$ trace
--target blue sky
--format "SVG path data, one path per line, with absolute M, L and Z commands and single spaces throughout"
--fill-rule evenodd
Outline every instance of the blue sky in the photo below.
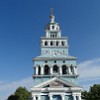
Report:
M 0 3 L 0 100 L 2 97 L 2 100 L 14 91 L 19 85 L 28 86 L 25 84 L 29 83 L 28 88 L 32 86 L 33 84 L 33 80 L 32 82 L 31 77 L 33 73 L 33 65 L 32 58 L 37 56 L 40 55 L 40 37 L 45 35 L 44 28 L 45 25 L 49 22 L 50 8 L 54 8 L 54 13 L 56 18 L 56 22 L 60 24 L 63 36 L 67 36 L 69 39 L 69 51 L 70 55 L 74 55 L 78 58 L 77 62 L 78 64 L 80 76 L 79 81 L 81 85 L 85 88 L 86 88 L 93 84 L 94 83 L 100 83 L 100 78 L 99 80 L 100 75 L 98 71 L 99 69 L 100 71 L 99 65 L 100 67 L 100 12 L 100 0 L 46 0 L 1 0 Z

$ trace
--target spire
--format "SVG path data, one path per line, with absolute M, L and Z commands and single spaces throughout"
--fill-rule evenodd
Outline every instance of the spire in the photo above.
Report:
M 53 8 L 51 8 L 50 14 L 50 18 L 52 24 L 53 23 L 55 18 Z

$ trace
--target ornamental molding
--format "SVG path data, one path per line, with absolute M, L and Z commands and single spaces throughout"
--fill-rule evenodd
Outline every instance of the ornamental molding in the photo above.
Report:
M 41 37 L 41 39 L 45 39 L 52 40 L 56 40 L 54 39 L 61 40 L 62 38 L 62 40 L 66 39 L 65 40 L 69 38 L 67 37 L 55 37 L 57 38 L 53 37 Z
M 35 58 L 33 58 L 33 61 L 40 61 L 43 60 L 41 61 L 50 60 L 76 60 L 77 58 L 72 56 L 60 57 L 43 57 L 39 56 Z
M 77 87 L 73 89 L 70 87 L 64 88 L 66 87 L 62 88 L 32 88 L 31 91 L 34 92 L 55 92 L 53 93 L 60 92 L 66 92 L 70 93 L 73 92 L 74 94 L 79 93 L 82 91 L 82 88 L 79 88 Z
M 68 45 L 62 46 L 61 45 L 57 46 L 56 45 L 52 46 L 48 45 L 50 46 L 43 46 L 43 45 L 40 47 L 45 48 L 56 48 L 54 47 L 59 48 L 68 48 L 69 46 Z
M 50 75 L 37 75 L 33 74 L 33 78 L 36 78 L 41 77 L 39 78 L 44 77 L 50 77 L 51 78 L 52 77 L 53 78 L 54 76 L 59 77 L 63 77 L 72 78 L 76 78 L 80 75 L 78 74 L 72 74 L 60 75 L 62 74 L 58 75 L 57 74 L 55 75 L 56 74 L 52 75 L 54 74 Z

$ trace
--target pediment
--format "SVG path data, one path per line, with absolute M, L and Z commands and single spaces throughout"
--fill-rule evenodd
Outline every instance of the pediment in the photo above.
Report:
M 65 81 L 55 77 L 56 78 L 53 78 L 47 81 L 33 87 L 42 88 L 49 88 L 47 87 L 51 88 L 55 88 L 54 87 L 58 88 L 63 87 L 61 88 L 66 87 L 75 87 L 77 86 L 67 81 Z
M 71 86 L 63 83 L 56 80 L 55 81 L 48 83 L 48 85 L 47 86 L 51 88 L 55 88 L 56 86 L 56 88 L 65 87 L 71 87 Z M 43 89 L 45 87 L 44 85 Z

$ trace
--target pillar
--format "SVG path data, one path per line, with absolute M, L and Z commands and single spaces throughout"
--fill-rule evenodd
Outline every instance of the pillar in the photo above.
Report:
M 36 66 L 36 75 L 38 75 L 38 66 Z
M 71 72 L 70 65 L 68 68 L 68 73 L 71 74 L 73 74 Z
M 44 73 L 44 68 L 45 67 L 41 66 L 41 75 L 45 74 Z
M 78 100 L 81 100 L 81 95 L 78 95 Z
M 77 74 L 75 66 L 73 66 L 74 75 L 75 74 Z
M 40 95 L 38 95 L 38 100 L 41 100 Z
M 77 67 L 75 65 L 75 71 L 77 75 Z
M 63 99 L 60 100 L 65 100 L 65 95 L 63 94 L 61 94 L 61 98 Z
M 52 100 L 52 96 L 53 95 L 49 94 L 49 100 Z
M 59 67 L 60 75 L 62 75 L 62 66 Z
M 56 41 L 54 41 L 54 46 L 56 46 Z
M 36 100 L 36 96 L 34 94 L 32 100 Z
M 61 44 L 61 41 L 59 41 L 59 46 L 63 46 Z
M 50 41 L 48 41 L 48 46 L 50 46 Z
M 50 73 L 52 76 L 53 72 L 53 69 L 51 65 L 50 69 Z
M 73 96 L 73 100 L 76 100 L 76 95 L 71 95 Z

